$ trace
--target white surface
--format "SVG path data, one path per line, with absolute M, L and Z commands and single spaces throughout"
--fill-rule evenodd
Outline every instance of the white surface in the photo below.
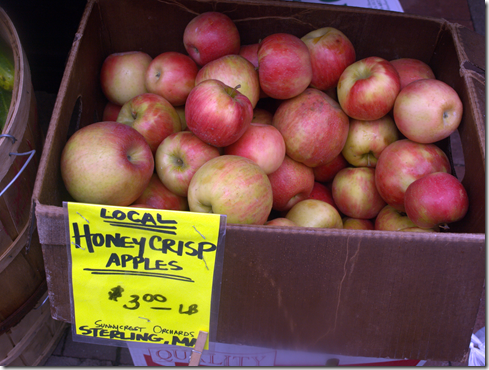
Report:
M 332 5 L 339 5 L 346 6 L 367 8 L 383 10 L 394 11 L 399 12 L 403 12 L 402 7 L 398 0 L 287 0 L 290 1 L 294 1 L 316 3 Z

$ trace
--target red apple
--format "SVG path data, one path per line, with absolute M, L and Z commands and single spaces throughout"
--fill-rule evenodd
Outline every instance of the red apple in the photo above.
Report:
M 119 113 L 122 107 L 121 105 L 116 104 L 109 102 L 107 102 L 104 109 L 103 114 L 102 121 L 116 121 Z
M 330 204 L 336 208 L 337 208 L 333 198 L 331 189 L 329 188 L 325 185 L 319 182 L 315 181 L 314 184 L 313 188 L 308 198 L 309 199 L 316 199 L 324 201 Z
M 398 58 L 400 59 L 390 60 L 391 64 L 395 67 L 399 74 L 400 78 L 400 86 L 401 90 L 407 85 L 412 82 L 421 79 L 435 79 L 434 73 L 429 65 L 418 59 L 410 58 Z
M 170 135 L 164 139 L 158 147 L 155 156 L 155 166 L 156 172 L 162 182 L 170 191 L 179 196 L 186 197 L 190 181 L 197 170 L 207 161 L 220 155 L 219 150 L 215 147 L 204 142 L 190 131 L 181 131 Z
M 233 87 L 239 85 L 239 91 L 249 99 L 254 109 L 260 97 L 260 86 L 257 72 L 252 64 L 244 58 L 238 55 L 226 55 L 210 62 L 203 66 L 196 75 L 195 81 L 195 85 L 197 85 L 201 82 L 210 79 L 215 79 L 220 81 L 229 86 Z
M 148 67 L 145 74 L 145 84 L 148 92 L 160 95 L 170 102 L 174 106 L 179 106 L 184 105 L 190 91 L 195 85 L 195 79 L 199 70 L 197 65 L 192 58 L 187 55 L 172 51 L 168 51 L 160 54 L 154 58 Z
M 314 167 L 313 169 L 315 180 L 319 182 L 326 183 L 331 182 L 334 178 L 334 177 L 340 170 L 349 166 L 349 164 L 346 160 L 341 152 L 330 161 L 324 164 Z
M 131 126 L 143 135 L 147 141 L 154 155 L 159 145 L 166 137 L 175 132 L 181 131 L 181 126 L 180 119 L 175 109 L 166 99 L 159 95 L 151 93 L 144 93 L 131 99 L 122 106 L 117 119 L 118 122 Z
M 199 66 L 203 66 L 213 60 L 229 54 L 238 54 L 240 49 L 240 35 L 236 26 L 230 17 L 220 12 L 210 11 L 201 14 L 192 19 L 185 28 L 183 36 L 184 47 L 190 56 Z
M 249 127 L 237 141 L 228 146 L 223 149 L 223 154 L 233 155 L 237 155 L 251 159 L 261 167 L 267 175 L 277 170 L 284 160 L 286 148 L 284 140 L 281 134 L 274 126 L 256 123 L 251 123 Z
M 336 208 L 326 202 L 315 199 L 306 199 L 295 204 L 287 213 L 286 218 L 294 222 L 297 226 L 304 227 L 327 228 L 343 229 L 343 223 L 341 217 Z
M 417 143 L 407 139 L 402 139 L 394 142 L 385 148 L 382 152 L 378 160 L 376 168 L 375 177 L 377 189 L 384 200 L 391 206 L 400 211 L 404 211 L 404 194 L 408 186 L 414 181 L 432 172 L 451 172 L 450 164 L 447 156 L 440 148 L 433 144 L 425 144 Z
M 179 196 L 171 192 L 161 181 L 156 173 L 153 174 L 149 183 L 142 193 L 134 202 L 134 204 L 142 204 L 158 209 L 181 211 L 186 211 L 189 209 L 187 200 L 185 197 Z
M 312 31 L 308 33 L 301 38 L 309 49 L 312 67 L 312 73 L 311 87 L 324 91 L 336 87 L 340 76 L 346 67 L 355 62 L 356 56 L 354 46 L 344 33 L 337 29 L 332 27 L 324 27 Z
M 357 61 L 345 68 L 338 81 L 337 89 L 338 101 L 345 113 L 352 118 L 360 120 L 373 120 L 381 118 L 391 111 L 397 96 L 400 90 L 400 80 L 398 72 L 390 62 L 382 58 L 373 56 Z
M 335 203 L 340 212 L 349 217 L 364 219 L 372 219 L 376 217 L 379 212 L 386 204 L 376 188 L 375 179 L 375 169 L 368 167 L 348 167 L 338 172 L 333 181 L 332 186 L 332 194 Z
M 268 175 L 273 191 L 273 209 L 280 211 L 287 211 L 295 204 L 300 201 L 308 198 L 314 186 L 314 175 L 311 168 L 303 164 L 292 159 L 286 155 L 280 167 L 274 172 Z
M 462 119 L 463 105 L 456 91 L 449 85 L 442 81 L 434 79 L 421 79 L 411 83 L 401 90 L 395 102 L 393 112 L 394 116 L 394 120 L 400 132 L 408 139 L 421 143 L 433 143 L 441 140 L 451 135 L 458 127 Z
M 253 110 L 253 114 L 252 123 L 256 123 L 267 124 L 272 125 L 273 114 L 270 112 L 262 108 L 256 108 Z
M 365 219 L 360 219 L 348 217 L 344 217 L 343 220 L 343 229 L 367 230 L 374 230 L 374 224 L 371 220 Z
M 265 225 L 276 226 L 297 226 L 294 222 L 284 217 L 277 217 L 277 218 L 270 220 L 265 223 Z
M 427 175 L 416 180 L 409 185 L 406 191 L 404 203 L 407 215 L 418 227 L 425 228 L 430 228 L 458 221 L 465 217 L 469 206 L 469 201 L 467 193 L 461 182 L 454 176 L 448 173 L 442 172 L 435 172 Z
M 188 129 L 202 140 L 217 147 L 225 147 L 237 141 L 249 127 L 253 116 L 253 108 L 249 99 L 235 88 L 229 86 L 218 80 L 210 79 L 202 82 L 195 86 L 189 94 L 185 107 L 185 115 Z
M 153 58 L 146 53 L 139 51 L 131 51 L 129 52 L 113 53 L 106 58 L 101 66 L 100 79 L 101 87 L 104 94 L 109 101 L 115 104 L 122 105 L 135 96 L 148 92 L 145 85 L 145 73 Z
M 263 225 L 267 220 L 271 212 L 273 199 L 272 190 L 268 177 L 259 166 L 248 158 L 230 155 L 222 155 L 208 161 L 198 169 L 192 178 L 188 191 L 188 199 L 190 211 L 197 212 L 207 212 L 226 215 L 228 224 L 258 224 Z
M 363 121 L 351 119 L 348 135 L 342 153 L 347 162 L 356 167 L 375 167 L 379 157 L 383 150 L 391 143 L 399 139 L 399 132 L 393 119 L 388 114 L 380 119 L 369 121 Z
M 61 155 L 60 164 L 61 175 L 67 190 L 74 199 L 79 202 L 110 205 L 127 206 L 134 202 L 146 187 L 154 171 L 154 162 L 152 152 L 143 136 L 132 127 L 115 122 L 99 122 L 85 126 L 77 131 L 69 138 L 64 147 Z
M 322 91 L 312 88 L 308 88 L 303 92 L 295 97 L 282 102 L 273 116 L 273 125 L 280 131 L 284 138 L 288 155 L 293 159 L 310 167 L 315 167 L 332 161 L 341 151 L 347 139 L 349 126 L 349 119 L 337 103 Z
M 253 43 L 255 44 L 241 45 L 239 53 L 239 55 L 243 57 L 249 61 L 251 63 L 252 63 L 256 70 L 257 68 L 258 70 L 258 49 L 260 45 L 259 43 Z
M 259 66 L 258 70 L 260 85 L 265 94 L 270 97 L 276 99 L 288 99 L 298 95 L 304 91 L 310 84 L 312 77 L 312 69 L 309 51 L 304 42 L 299 38 L 291 34 L 285 33 L 275 33 L 264 38 L 261 42 L 258 51 L 258 60 Z

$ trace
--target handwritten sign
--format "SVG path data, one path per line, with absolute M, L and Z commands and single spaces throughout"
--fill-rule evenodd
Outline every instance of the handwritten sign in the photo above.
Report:
M 194 347 L 200 330 L 210 332 L 211 305 L 215 281 L 221 282 L 216 269 L 218 251 L 222 255 L 225 221 L 225 216 L 213 214 L 107 206 L 67 202 L 63 204 L 67 212 L 71 271 L 72 317 L 74 334 L 87 337 L 134 342 L 167 344 Z

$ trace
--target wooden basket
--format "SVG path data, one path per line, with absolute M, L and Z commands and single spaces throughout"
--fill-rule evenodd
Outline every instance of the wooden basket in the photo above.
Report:
M 51 318 L 49 304 L 47 300 L 47 294 L 46 292 L 39 302 L 37 307 L 31 310 L 20 322 L 5 333 L 0 336 L 0 366 L 42 366 L 47 360 L 54 350 L 58 342 L 62 336 L 68 324 Z
M 14 26 L 4 10 L 0 8 L 0 37 L 10 45 L 13 52 L 15 67 L 15 82 L 11 104 L 4 129 L 0 136 L 0 297 L 0 335 L 17 323 L 28 313 L 46 290 L 46 279 L 41 248 L 37 235 L 36 225 L 33 219 L 32 194 L 43 144 L 42 132 L 38 124 L 35 95 L 31 80 L 29 65 Z

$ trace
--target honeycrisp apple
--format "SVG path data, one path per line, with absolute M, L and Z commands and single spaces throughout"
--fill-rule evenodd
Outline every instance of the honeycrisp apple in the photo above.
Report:
M 237 141 L 249 127 L 253 116 L 253 108 L 249 99 L 235 88 L 229 86 L 218 80 L 210 79 L 200 83 L 193 88 L 188 97 L 185 106 L 185 115 L 187 126 L 195 135 L 205 142 L 218 147 L 225 147 Z
M 338 81 L 337 90 L 338 101 L 342 108 L 349 117 L 360 120 L 373 120 L 381 118 L 391 111 L 397 96 L 400 90 L 400 78 L 398 72 L 391 63 L 383 58 L 372 56 L 357 61 L 345 68 Z
M 131 99 L 123 105 L 117 118 L 117 122 L 131 126 L 141 133 L 148 143 L 154 155 L 159 145 L 166 137 L 175 132 L 181 131 L 181 126 L 180 119 L 175 109 L 166 99 L 159 95 L 151 93 L 144 93 Z
M 315 167 L 330 162 L 340 153 L 347 139 L 349 127 L 349 119 L 339 106 L 339 104 L 322 91 L 312 88 L 308 88 L 303 92 L 295 97 L 282 102 L 274 114 L 272 123 L 281 133 L 285 140 L 287 156 L 310 167 Z
M 157 175 L 162 182 L 170 191 L 179 196 L 186 197 L 190 181 L 197 170 L 207 161 L 220 155 L 219 150 L 215 147 L 204 142 L 190 131 L 182 131 L 172 134 L 165 138 L 158 147 L 155 156 L 155 167 Z
M 363 121 L 351 119 L 348 134 L 342 153 L 347 162 L 356 167 L 375 167 L 378 159 L 382 151 L 391 143 L 399 139 L 399 132 L 393 119 L 388 114 L 380 119 L 368 121 Z
M 258 77 L 258 73 L 250 62 L 242 56 L 236 55 L 226 55 L 210 62 L 203 66 L 198 72 L 195 79 L 195 85 L 196 85 L 205 80 L 212 79 L 218 80 L 231 87 L 240 86 L 239 91 L 249 99 L 254 109 L 260 97 L 260 86 Z
M 223 154 L 238 155 L 251 159 L 261 167 L 267 175 L 277 170 L 283 162 L 286 152 L 285 142 L 282 135 L 274 126 L 265 124 L 255 123 L 251 123 L 249 127 L 237 141 L 228 146 L 223 149 Z
M 267 220 L 271 211 L 273 200 L 272 189 L 268 177 L 258 165 L 248 158 L 231 155 L 222 155 L 208 161 L 198 169 L 192 178 L 188 191 L 188 199 L 190 211 L 213 213 L 227 215 L 227 223 L 248 224 L 258 224 L 263 225 Z
M 150 148 L 143 136 L 132 127 L 115 122 L 109 121 L 93 123 L 78 130 L 67 140 L 62 152 L 60 162 L 61 175 L 68 192 L 76 201 L 90 203 L 123 206 L 129 205 L 135 201 L 146 187 L 154 171 L 154 159 Z
M 121 105 L 116 104 L 109 102 L 107 102 L 104 108 L 102 119 L 102 121 L 116 121 L 119 113 L 122 107 Z
M 319 182 L 326 183 L 331 182 L 334 178 L 334 177 L 340 170 L 349 166 L 349 164 L 346 160 L 341 152 L 330 161 L 324 164 L 314 167 L 313 169 L 315 180 Z
M 202 66 L 225 55 L 239 53 L 241 43 L 239 31 L 231 18 L 220 12 L 210 11 L 201 14 L 192 19 L 187 25 L 184 30 L 183 39 L 184 47 L 192 59 L 200 66 Z
M 390 205 L 386 205 L 378 214 L 375 220 L 374 226 L 375 230 L 394 231 L 401 231 L 405 229 L 411 229 L 417 227 L 409 218 L 405 212 L 398 211 Z
M 319 182 L 315 181 L 314 184 L 313 188 L 308 198 L 309 199 L 316 199 L 324 201 L 330 204 L 336 208 L 337 208 L 332 195 L 332 191 L 325 185 Z
M 294 222 L 284 217 L 279 217 L 275 218 L 266 222 L 265 225 L 276 226 L 297 226 Z
M 343 229 L 343 223 L 340 215 L 336 209 L 328 203 L 317 199 L 306 199 L 297 203 L 287 212 L 286 217 L 298 226 L 303 227 L 329 228 Z
M 457 92 L 449 85 L 442 81 L 434 79 L 422 79 L 411 83 L 401 90 L 395 102 L 393 112 L 395 122 L 401 133 L 408 139 L 421 143 L 433 143 L 443 139 L 451 135 L 458 127 L 462 119 L 463 105 Z
M 197 65 L 194 60 L 187 55 L 178 52 L 168 51 L 160 54 L 154 58 L 148 67 L 145 74 L 145 84 L 148 92 L 160 95 L 166 99 L 174 106 L 179 106 L 184 105 L 190 91 L 195 85 L 195 79 L 199 70 Z
M 333 181 L 332 186 L 332 194 L 335 203 L 340 212 L 349 217 L 364 219 L 370 219 L 375 218 L 380 211 L 386 204 L 386 203 L 380 195 L 376 187 L 375 180 L 375 169 L 368 167 L 348 167 L 338 172 Z
M 255 43 L 253 44 L 241 45 L 239 53 L 239 55 L 243 57 L 253 64 L 253 65 L 257 70 L 259 66 L 258 61 L 258 49 L 260 45 L 259 43 Z
M 355 62 L 356 58 L 355 50 L 353 45 L 346 35 L 338 29 L 331 27 L 324 27 L 312 31 L 303 36 L 301 39 L 305 43 L 309 50 L 311 58 L 312 70 L 312 75 L 311 86 L 320 90 L 328 90 L 336 87 L 340 76 L 346 67 Z
M 139 51 L 130 51 L 128 52 L 114 53 L 109 55 L 103 62 L 100 73 L 100 80 L 102 91 L 109 101 L 115 104 L 122 105 L 137 95 L 148 92 L 145 85 L 145 73 L 153 58 L 149 54 Z
M 260 43 L 258 51 L 258 60 L 259 66 L 258 70 L 260 86 L 266 95 L 275 99 L 288 99 L 298 95 L 304 91 L 310 84 L 312 77 L 312 69 L 309 51 L 304 42 L 299 38 L 291 34 L 285 33 L 274 33 L 264 38 Z
M 398 58 L 400 59 L 390 60 L 391 64 L 395 67 L 399 74 L 400 78 L 400 86 L 401 90 L 407 85 L 412 82 L 421 79 L 435 79 L 434 73 L 430 66 L 420 60 L 412 58 Z
M 405 207 L 407 216 L 419 227 L 426 228 L 430 228 L 438 226 L 443 227 L 447 224 L 461 220 L 466 215 L 469 205 L 469 201 L 467 193 L 461 182 L 453 175 L 443 172 L 435 172 L 427 175 L 415 181 L 408 186 L 405 195 Z
M 367 219 L 360 219 L 348 217 L 344 217 L 343 220 L 343 229 L 365 230 L 374 230 L 374 224 L 371 220 Z
M 279 211 L 287 211 L 295 204 L 300 201 L 308 198 L 314 186 L 314 175 L 311 168 L 303 164 L 292 159 L 286 155 L 280 167 L 275 171 L 268 175 L 273 191 L 273 209 Z
M 189 209 L 186 197 L 179 196 L 171 192 L 161 181 L 156 173 L 153 173 L 149 183 L 142 193 L 134 202 L 134 204 L 142 204 L 158 209 L 181 211 L 186 211 Z
M 437 172 L 445 172 L 449 173 L 451 169 L 447 155 L 440 148 L 433 144 L 425 144 L 417 143 L 407 139 L 402 139 L 394 142 L 385 148 L 382 152 L 377 162 L 375 174 L 375 180 L 378 191 L 384 200 L 391 206 L 400 211 L 404 211 L 404 195 L 407 188 L 412 182 L 430 173 Z

